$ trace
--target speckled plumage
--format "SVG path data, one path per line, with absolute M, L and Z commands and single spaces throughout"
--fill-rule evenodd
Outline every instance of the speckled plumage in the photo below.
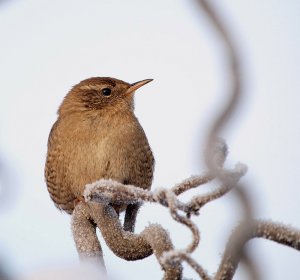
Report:
M 56 206 L 60 209 L 71 214 L 74 208 L 74 202 L 82 197 L 85 185 L 93 182 L 102 178 L 106 179 L 110 178 L 125 184 L 131 184 L 148 190 L 152 182 L 154 166 L 154 159 L 146 136 L 133 111 L 133 98 L 134 90 L 152 80 L 145 80 L 131 85 L 120 80 L 109 78 L 90 78 L 79 83 L 67 94 L 58 111 L 58 118 L 53 126 L 49 136 L 47 157 L 45 169 L 45 177 L 49 193 Z M 110 96 L 103 96 L 103 88 L 112 90 Z M 123 210 L 128 205 L 115 206 L 116 210 Z

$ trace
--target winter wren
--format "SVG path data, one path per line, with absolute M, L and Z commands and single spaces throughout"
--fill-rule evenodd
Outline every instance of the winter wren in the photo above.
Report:
M 94 77 L 82 81 L 73 87 L 65 97 L 58 111 L 58 118 L 51 130 L 48 141 L 48 149 L 45 170 L 45 177 L 49 193 L 56 206 L 69 214 L 73 213 L 75 202 L 82 198 L 85 185 L 100 179 L 112 179 L 125 184 L 130 184 L 145 189 L 149 189 L 152 183 L 154 167 L 154 158 L 146 136 L 138 120 L 134 114 L 134 91 L 151 81 L 151 79 L 144 80 L 131 84 L 114 78 L 102 77 Z M 117 213 L 126 209 L 124 224 L 124 230 L 133 231 L 136 215 L 139 207 L 138 203 L 129 205 L 113 205 Z

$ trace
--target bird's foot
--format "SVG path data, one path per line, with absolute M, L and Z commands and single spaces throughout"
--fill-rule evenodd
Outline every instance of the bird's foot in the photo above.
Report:
M 73 202 L 74 204 L 74 208 L 81 202 L 85 202 L 85 200 L 83 196 L 81 196 L 76 198 L 75 198 Z

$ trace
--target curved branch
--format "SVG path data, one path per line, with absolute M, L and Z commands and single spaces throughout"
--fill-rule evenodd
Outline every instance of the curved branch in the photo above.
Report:
M 207 144 L 206 162 L 211 171 L 215 171 L 216 166 L 211 157 L 213 148 L 212 145 L 216 142 L 218 133 L 225 125 L 229 118 L 232 114 L 238 103 L 242 92 L 242 88 L 243 84 L 242 82 L 241 67 L 241 60 L 238 55 L 234 42 L 224 23 L 219 15 L 217 15 L 216 9 L 210 1 L 204 0 L 197 0 L 201 7 L 201 10 L 206 13 L 208 17 L 219 36 L 223 44 L 226 54 L 225 54 L 228 60 L 228 71 L 227 71 L 229 78 L 231 81 L 231 87 L 228 91 L 228 102 L 223 110 L 216 119 L 208 135 Z
M 96 224 L 100 231 L 106 243 L 113 253 L 126 260 L 138 260 L 147 257 L 153 253 L 159 259 L 163 253 L 173 250 L 173 245 L 169 236 L 168 232 L 159 225 L 151 225 L 144 229 L 141 234 L 134 234 L 128 231 L 124 231 L 120 222 L 117 214 L 112 206 L 89 202 L 88 204 L 83 203 L 89 210 L 90 215 L 92 219 Z M 181 279 L 182 267 L 180 263 L 177 263 L 170 267 L 171 266 L 166 267 L 161 263 L 162 268 L 165 270 L 164 280 Z
M 228 280 L 232 279 L 241 258 L 241 253 L 246 242 L 254 238 L 262 238 L 266 239 L 271 240 L 280 244 L 285 245 L 300 251 L 300 230 L 276 223 L 264 221 L 265 220 L 253 220 L 242 224 L 238 227 L 236 229 L 231 236 L 227 245 L 220 265 L 215 278 L 217 280 Z

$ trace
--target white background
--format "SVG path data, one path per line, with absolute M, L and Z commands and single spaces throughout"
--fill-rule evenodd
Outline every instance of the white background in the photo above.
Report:
M 56 117 L 56 111 L 64 96 L 75 83 L 92 76 L 111 76 L 130 82 L 151 78 L 155 80 L 136 93 L 136 113 L 147 134 L 156 159 L 156 170 L 153 188 L 161 186 L 170 187 L 193 174 L 198 174 L 205 170 L 202 158 L 205 135 L 214 115 L 225 103 L 228 77 L 224 71 L 222 50 L 205 16 L 199 14 L 194 1 L 154 0 L 150 1 L 92 0 L 88 1 L 70 0 L 0 1 L 0 88 L 1 92 L 0 115 L 0 147 L 2 167 L 2 206 L 0 218 L 0 249 L 2 263 L 13 276 L 18 277 L 79 262 L 70 231 L 70 217 L 57 211 L 47 193 L 43 172 L 48 134 Z M 299 18 L 300 2 L 296 0 L 281 1 L 259 0 L 248 1 L 227 0 L 215 1 L 235 36 L 244 59 L 245 96 L 223 135 L 230 148 L 228 168 L 238 161 L 247 163 L 249 171 L 243 181 L 253 203 L 255 216 L 270 219 L 300 228 L 300 148 L 300 112 L 299 108 L 300 38 Z M 196 220 L 201 232 L 201 244 L 194 256 L 212 275 L 216 270 L 228 236 L 238 222 L 240 209 L 234 196 L 230 194 L 206 206 Z M 300 253 L 269 241 L 255 240 L 247 244 L 263 278 L 275 280 L 300 278 Z M 135 262 L 127 262 L 119 259 L 110 252 L 102 240 L 109 275 L 115 279 L 160 279 L 163 275 L 154 257 Z M 159 222 L 170 231 L 176 247 L 183 248 L 190 240 L 190 231 L 172 221 L 167 210 L 160 206 L 145 205 L 138 218 L 137 233 L 151 222 Z M 185 265 L 185 276 L 197 278 L 195 273 Z M 235 279 L 247 279 L 242 268 Z

